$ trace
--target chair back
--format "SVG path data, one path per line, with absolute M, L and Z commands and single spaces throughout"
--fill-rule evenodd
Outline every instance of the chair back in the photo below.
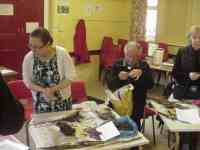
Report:
M 33 104 L 31 91 L 26 87 L 23 81 L 24 80 L 15 80 L 17 81 L 12 81 L 8 82 L 8 86 L 12 93 L 22 104 L 25 110 L 25 118 L 26 120 L 30 120 L 32 115 L 33 109 Z
M 84 101 L 87 101 L 88 100 L 86 92 L 85 84 L 84 81 L 73 81 L 71 84 L 71 90 L 72 102 L 75 103 L 80 103 Z
M 19 99 L 32 98 L 32 96 L 31 91 L 27 88 L 22 80 L 15 80 L 17 81 L 12 81 L 8 82 L 8 86 L 14 96 Z

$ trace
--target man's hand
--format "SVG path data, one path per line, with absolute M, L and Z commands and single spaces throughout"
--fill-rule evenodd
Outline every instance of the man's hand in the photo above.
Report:
M 122 71 L 118 74 L 119 79 L 122 80 L 127 80 L 128 78 L 128 72 Z
M 200 77 L 200 73 L 195 72 L 191 72 L 189 75 L 190 79 L 193 81 L 198 80 Z
M 134 78 L 132 79 L 137 80 L 141 77 L 142 73 L 142 70 L 140 69 L 134 69 L 129 73 L 129 77 Z

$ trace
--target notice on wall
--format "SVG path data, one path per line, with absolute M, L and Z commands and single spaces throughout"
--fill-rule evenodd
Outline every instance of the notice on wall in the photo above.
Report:
M 92 16 L 92 13 L 93 15 L 95 8 L 94 10 L 94 5 L 89 3 L 85 5 L 85 10 L 86 16 L 89 16 L 87 17 Z
M 104 9 L 102 4 L 98 3 L 98 4 L 87 3 L 84 7 L 86 16 L 90 17 L 91 16 L 96 13 L 101 13 L 103 10 Z
M 101 4 L 96 4 L 95 9 L 96 12 L 102 12 L 103 10 L 103 5 Z
M 30 33 L 34 30 L 39 27 L 39 23 L 37 22 L 26 22 L 26 33 Z
M 13 16 L 14 14 L 14 5 L 12 4 L 0 4 L 0 16 Z
M 57 7 L 57 13 L 60 15 L 65 15 L 69 14 L 70 8 L 68 0 L 58 0 Z

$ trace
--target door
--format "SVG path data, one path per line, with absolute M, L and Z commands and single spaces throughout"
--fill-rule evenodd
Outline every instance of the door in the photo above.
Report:
M 38 24 L 39 26 L 43 26 L 43 17 L 44 7 L 43 0 L 1 0 L 0 3 L 0 64 L 15 70 L 21 74 L 22 62 L 25 55 L 29 50 L 27 46 L 28 42 L 29 34 L 27 28 L 28 25 L 33 24 Z
M 17 16 L 19 15 L 17 11 L 17 5 L 16 1 L 18 0 L 1 0 L 0 5 L 0 65 L 5 65 L 3 66 L 9 67 L 16 70 L 17 68 L 17 64 L 13 62 L 18 62 L 17 51 L 17 50 L 19 47 L 19 38 L 17 38 L 20 32 L 20 24 L 17 20 Z

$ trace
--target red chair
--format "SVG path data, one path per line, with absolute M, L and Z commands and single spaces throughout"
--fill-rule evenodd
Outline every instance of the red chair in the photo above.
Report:
M 94 101 L 98 104 L 101 104 L 105 102 L 103 100 L 96 97 L 88 96 L 86 90 L 85 86 L 85 82 L 83 81 L 73 81 L 71 84 L 71 89 L 72 103 L 80 103 L 86 101 Z
M 113 45 L 113 47 L 110 51 L 108 54 L 107 52 L 107 54 L 103 59 L 103 70 L 104 68 L 108 68 L 112 67 L 112 66 L 118 59 L 122 58 L 121 53 L 122 53 L 122 49 L 117 46 L 119 45 Z
M 105 63 L 105 58 L 108 57 L 106 56 L 112 52 L 109 51 L 112 51 L 113 47 L 113 41 L 112 37 L 104 37 L 102 43 L 100 50 L 100 59 L 99 74 L 99 79 L 100 79 L 103 68 Z
M 123 51 L 118 45 L 114 45 L 113 42 L 112 38 L 110 37 L 104 37 L 103 42 L 101 47 L 100 56 L 100 64 L 99 75 L 99 79 L 100 79 L 102 72 L 103 69 L 106 68 L 111 67 L 114 63 L 117 60 L 121 57 L 123 57 L 122 54 L 123 56 Z
M 71 90 L 72 102 L 75 103 L 80 103 L 84 101 L 87 101 L 88 99 L 86 92 L 85 84 L 84 81 L 73 81 L 71 84 Z
M 157 113 L 152 109 L 146 106 L 145 105 L 144 112 L 144 113 L 142 125 L 142 131 L 144 134 L 145 130 L 145 119 L 149 118 L 147 117 L 152 117 L 152 126 L 153 138 L 154 144 L 156 144 L 156 140 L 155 129 L 155 124 L 154 117 Z
M 139 59 L 145 59 L 146 56 L 148 56 L 148 50 L 149 46 L 148 42 L 144 41 L 138 41 L 138 44 L 139 42 L 141 49 L 142 47 L 142 51 L 139 57 L 141 58 Z
M 124 39 L 118 39 L 118 45 L 121 49 L 122 51 L 121 56 L 124 57 L 124 48 L 125 46 L 128 42 L 128 40 Z
M 100 51 L 100 64 L 104 61 L 101 59 L 103 59 L 105 54 L 109 53 L 109 51 L 111 51 L 113 47 L 113 41 L 112 37 L 104 37 L 102 43 Z
M 27 88 L 22 80 L 15 80 L 17 81 L 12 81 L 8 82 L 8 86 L 14 96 L 23 104 L 25 112 L 26 126 L 26 137 L 27 145 L 30 146 L 29 135 L 28 129 L 29 123 L 29 122 L 31 119 L 33 111 L 33 106 L 32 95 L 29 89 Z
M 112 47 L 113 43 L 113 41 L 112 37 L 104 37 L 102 43 L 101 48 L 101 52 L 103 52 L 103 53 L 107 51 L 108 51 L 109 48 Z
M 168 48 L 168 44 L 164 43 L 158 43 L 158 47 L 164 50 L 164 55 L 163 60 L 166 61 L 168 60 L 168 53 L 169 55 Z

